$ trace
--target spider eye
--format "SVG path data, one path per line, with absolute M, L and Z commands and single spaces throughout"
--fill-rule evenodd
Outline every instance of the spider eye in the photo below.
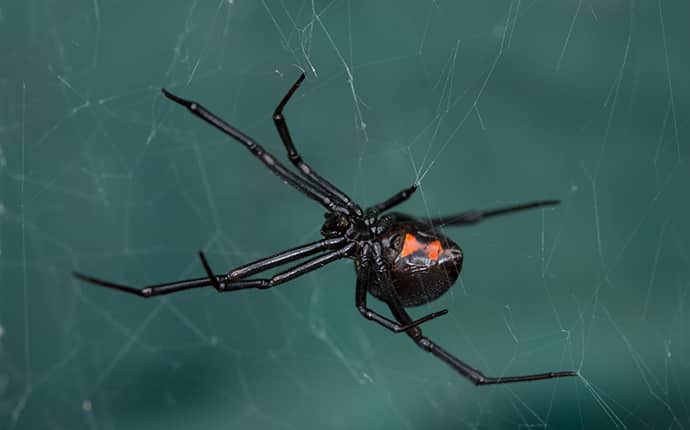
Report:
M 341 235 L 345 233 L 349 226 L 349 221 L 346 217 L 339 214 L 334 214 L 330 213 L 326 215 L 326 220 L 323 225 L 321 231 L 322 235 L 329 237 L 336 237 Z
M 338 221 L 338 225 L 341 230 L 344 230 L 348 225 L 349 224 L 347 218 L 343 216 L 344 217 L 339 217 Z

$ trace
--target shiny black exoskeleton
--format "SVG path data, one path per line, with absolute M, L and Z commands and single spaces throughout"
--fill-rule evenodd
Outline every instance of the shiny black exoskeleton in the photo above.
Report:
M 556 200 L 540 201 L 486 211 L 471 211 L 445 217 L 417 218 L 397 213 L 385 213 L 405 201 L 417 190 L 415 186 L 400 191 L 387 200 L 364 210 L 342 191 L 315 172 L 301 157 L 294 146 L 283 113 L 284 107 L 306 77 L 302 74 L 279 103 L 273 114 L 274 123 L 286 149 L 288 158 L 297 171 L 290 170 L 252 139 L 198 103 L 179 97 L 164 89 L 163 94 L 171 100 L 185 107 L 193 114 L 241 144 L 285 183 L 324 207 L 327 211 L 321 231 L 323 239 L 287 250 L 243 265 L 223 274 L 214 274 L 203 253 L 199 253 L 206 277 L 148 286 L 140 289 L 103 280 L 75 272 L 77 278 L 93 284 L 145 297 L 152 297 L 200 287 L 212 286 L 220 293 L 252 288 L 265 289 L 277 286 L 343 258 L 354 259 L 357 278 L 355 296 L 355 307 L 364 317 L 395 333 L 405 332 L 419 347 L 435 356 L 477 385 L 496 384 L 574 376 L 576 371 L 554 372 L 520 376 L 488 377 L 457 358 L 423 335 L 419 325 L 445 314 L 446 310 L 431 313 L 414 321 L 404 308 L 432 302 L 446 292 L 458 278 L 464 258 L 459 246 L 440 231 L 444 227 L 476 223 L 486 218 L 528 209 L 559 204 Z M 367 307 L 367 292 L 385 302 L 391 312 L 393 320 Z M 301 260 L 302 261 L 269 277 L 257 279 L 254 275 Z
M 394 212 L 391 216 L 391 226 L 380 239 L 384 260 L 389 268 L 395 295 L 402 306 L 409 307 L 430 303 L 445 293 L 457 280 L 462 266 L 463 254 L 458 245 L 431 225 L 420 222 L 409 216 Z M 383 284 L 375 277 L 367 290 L 375 297 L 385 302 L 391 301 L 391 291 L 390 286 Z

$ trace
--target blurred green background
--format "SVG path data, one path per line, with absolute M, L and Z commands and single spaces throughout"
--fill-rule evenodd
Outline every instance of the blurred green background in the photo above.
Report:
M 690 428 L 690 214 L 688 154 L 690 4 L 683 1 L 284 1 L 164 1 L 136 2 L 35 0 L 0 2 L 0 429 L 339 429 Z M 562 198 L 561 207 L 522 213 L 448 232 L 467 253 L 462 278 L 450 292 L 432 305 L 412 310 L 415 316 L 446 307 L 451 313 L 426 325 L 424 332 L 453 353 L 492 376 L 577 368 L 582 378 L 477 388 L 402 336 L 396 336 L 363 319 L 354 308 L 354 275 L 351 261 L 339 262 L 277 289 L 220 295 L 209 289 L 146 300 L 80 283 L 69 275 L 75 269 L 118 282 L 143 285 L 203 275 L 195 252 L 204 248 L 217 272 L 319 237 L 322 209 L 275 178 L 248 152 L 161 96 L 161 86 L 202 102 L 281 157 L 285 157 L 270 114 L 302 68 L 309 77 L 286 110 L 292 133 L 305 159 L 364 206 L 372 204 L 419 180 L 422 189 L 400 209 L 415 215 L 437 215 L 546 198 Z

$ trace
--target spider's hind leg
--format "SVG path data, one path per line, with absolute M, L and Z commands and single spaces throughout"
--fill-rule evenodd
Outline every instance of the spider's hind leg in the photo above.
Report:
M 372 277 L 377 277 L 379 282 L 382 282 L 393 291 L 393 285 L 387 268 L 380 257 L 380 246 L 374 245 L 373 249 L 367 244 L 363 249 L 357 270 L 357 277 L 355 303 L 358 310 L 364 318 L 375 322 L 389 330 L 395 333 L 400 333 L 416 327 L 426 322 L 444 315 L 449 311 L 445 309 L 428 314 L 423 317 L 416 320 L 409 319 L 408 321 L 398 323 L 382 315 L 368 307 L 366 297 L 369 285 L 372 281 Z M 374 257 L 376 268 L 371 267 L 370 259 Z M 397 305 L 399 305 L 397 298 L 395 296 L 391 296 L 390 300 L 394 300 Z
M 425 222 L 435 227 L 439 227 L 469 224 L 475 224 L 487 218 L 496 216 L 505 215 L 520 211 L 537 208 L 560 205 L 560 200 L 545 200 L 543 201 L 537 201 L 511 206 L 487 210 L 473 210 L 451 215 L 431 218 Z
M 436 318 L 444 315 L 448 312 L 446 309 L 428 314 L 417 320 L 410 320 L 405 323 L 399 323 L 384 316 L 371 309 L 367 305 L 366 297 L 367 291 L 367 283 L 370 281 L 369 276 L 370 271 L 363 271 L 360 267 L 360 271 L 357 276 L 356 297 L 356 307 L 363 317 L 367 319 L 375 322 L 389 330 L 395 333 L 401 333 Z
M 451 354 L 434 342 L 423 335 L 422 330 L 418 327 L 411 327 L 406 333 L 420 348 L 434 355 L 476 385 L 492 385 L 509 383 L 541 380 L 574 376 L 579 374 L 575 371 L 564 371 L 552 372 L 528 375 L 491 377 L 486 376 L 480 371 L 463 362 Z M 402 324 L 409 324 L 412 320 L 410 316 L 404 308 L 395 305 L 389 304 L 389 308 L 397 320 Z

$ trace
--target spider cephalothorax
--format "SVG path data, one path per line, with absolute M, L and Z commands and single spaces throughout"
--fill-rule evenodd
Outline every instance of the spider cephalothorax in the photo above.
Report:
M 372 229 L 360 215 L 350 216 L 339 213 L 335 213 L 329 212 L 324 215 L 325 221 L 320 230 L 321 234 L 327 238 L 344 237 L 349 240 L 358 241 L 367 240 L 371 238 Z
M 199 278 L 149 286 L 141 289 L 114 283 L 78 273 L 74 275 L 90 283 L 146 297 L 157 296 L 194 288 L 212 286 L 220 293 L 252 288 L 265 289 L 282 284 L 340 259 L 347 258 L 354 260 L 357 278 L 355 296 L 356 309 L 366 318 L 396 333 L 404 332 L 421 348 L 437 357 L 477 385 L 494 384 L 546 379 L 577 375 L 572 371 L 544 373 L 520 376 L 488 377 L 455 357 L 422 334 L 419 325 L 445 314 L 446 310 L 431 313 L 414 321 L 404 308 L 432 302 L 446 292 L 457 280 L 462 266 L 463 254 L 459 246 L 441 232 L 442 227 L 476 223 L 486 218 L 532 208 L 556 205 L 558 200 L 539 201 L 486 211 L 470 211 L 444 217 L 430 218 L 417 218 L 407 215 L 385 212 L 409 199 L 418 187 L 414 186 L 400 191 L 388 199 L 364 210 L 342 191 L 319 175 L 301 158 L 294 145 L 282 111 L 305 77 L 303 73 L 279 103 L 272 117 L 291 162 L 298 171 L 290 170 L 252 139 L 198 103 L 176 96 L 163 88 L 166 97 L 185 107 L 196 116 L 242 144 L 271 171 L 283 181 L 322 206 L 327 210 L 321 232 L 323 239 L 303 245 L 242 265 L 224 274 L 214 274 L 203 253 L 198 253 L 207 276 Z M 367 292 L 386 303 L 394 319 L 385 317 L 367 306 Z M 298 261 L 302 261 L 269 277 L 257 278 L 253 276 Z

